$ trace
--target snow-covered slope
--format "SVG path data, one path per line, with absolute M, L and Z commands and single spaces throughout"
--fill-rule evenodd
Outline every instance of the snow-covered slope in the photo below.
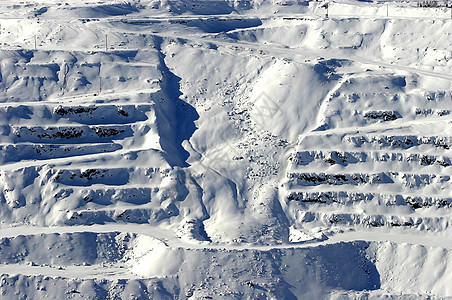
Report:
M 150 1 L 76 1 L 0 2 L 0 251 L 1 297 L 7 299 L 29 298 L 152 299 L 326 299 L 452 297 L 450 284 L 451 224 L 452 62 L 450 7 L 420 8 L 413 3 L 341 1 L 326 3 L 303 1 L 225 1 L 154 0 Z

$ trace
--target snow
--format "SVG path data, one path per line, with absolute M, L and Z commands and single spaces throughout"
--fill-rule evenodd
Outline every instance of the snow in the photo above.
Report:
M 168 247 L 162 242 L 156 239 L 145 237 L 139 237 L 136 241 L 136 245 L 133 250 L 134 255 L 138 256 L 135 263 L 131 269 L 131 272 L 144 277 L 175 276 L 178 272 L 178 268 L 184 260 L 182 253 L 182 250 L 174 249 Z
M 286 0 L 199 0 L 67 1 L 0 1 L 0 298 L 186 299 L 411 299 L 452 297 L 450 282 L 452 177 L 451 138 L 451 7 L 420 8 L 416 2 L 334 0 L 326 2 Z

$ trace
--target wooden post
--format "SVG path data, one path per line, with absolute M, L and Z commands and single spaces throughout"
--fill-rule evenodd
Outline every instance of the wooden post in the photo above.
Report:
M 326 10 L 326 12 L 325 17 L 328 18 L 329 16 L 329 7 L 328 3 L 325 4 L 320 7 L 327 9 Z
M 102 84 L 101 69 L 101 62 L 99 62 L 99 94 L 101 93 L 102 89 Z
M 67 63 L 65 61 L 63 68 L 63 86 L 62 90 L 64 95 L 64 92 L 67 87 L 67 75 L 69 71 L 69 67 Z
M 37 49 L 37 37 L 35 34 L 34 39 L 34 47 L 36 51 Z

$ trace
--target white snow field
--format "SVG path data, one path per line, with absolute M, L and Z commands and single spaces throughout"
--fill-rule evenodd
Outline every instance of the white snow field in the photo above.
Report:
M 156 0 L 112 1 L 77 0 L 59 1 L 0 1 L 0 299 L 452 299 L 452 29 L 451 10 L 441 0 L 436 7 L 418 7 L 416 2 L 257 0 Z

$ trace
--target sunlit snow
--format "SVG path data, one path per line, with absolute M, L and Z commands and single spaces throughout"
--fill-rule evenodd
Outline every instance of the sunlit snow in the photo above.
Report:
M 0 0 L 0 299 L 419 299 L 452 297 L 451 218 L 452 194 L 451 176 L 452 118 L 452 1 L 355 1 L 245 0 L 19 1 Z

